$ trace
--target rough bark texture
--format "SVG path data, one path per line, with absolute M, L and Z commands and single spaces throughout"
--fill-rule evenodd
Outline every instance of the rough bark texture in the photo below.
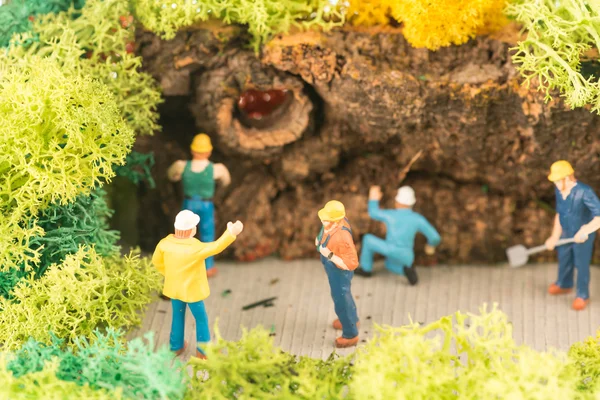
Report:
M 404 181 L 417 191 L 417 207 L 438 229 L 444 239 L 435 258 L 424 257 L 422 237 L 417 243 L 417 263 L 464 263 L 504 261 L 504 248 L 514 244 L 536 245 L 544 242 L 552 227 L 554 192 L 546 177 L 550 164 L 557 159 L 570 159 L 580 179 L 599 190 L 600 118 L 584 109 L 570 111 L 560 102 L 544 103 L 542 94 L 521 87 L 518 75 L 510 60 L 510 48 L 515 42 L 515 35 L 479 38 L 464 45 L 433 52 L 412 48 L 397 29 L 343 30 L 330 33 L 301 33 L 278 38 L 266 45 L 259 57 L 242 46 L 244 33 L 235 27 L 198 26 L 166 42 L 147 32 L 140 35 L 138 44 L 146 69 L 160 81 L 167 100 L 162 112 L 163 133 L 139 141 L 140 150 L 155 150 L 157 189 L 142 195 L 142 209 L 149 211 L 139 219 L 143 247 L 150 249 L 169 231 L 182 200 L 179 187 L 166 181 L 165 170 L 176 159 L 187 158 L 190 139 L 201 130 L 211 135 L 216 149 L 212 159 L 225 163 L 232 172 L 232 187 L 219 190 L 217 198 L 217 233 L 223 230 L 228 220 L 242 219 L 247 227 L 229 253 L 242 260 L 250 260 L 275 253 L 286 259 L 315 255 L 314 238 L 320 226 L 316 213 L 328 199 L 340 199 L 346 206 L 357 240 L 366 232 L 384 235 L 384 227 L 369 219 L 366 211 L 368 187 L 376 183 L 384 188 L 383 206 L 389 206 L 400 183 L 398 174 L 418 151 L 423 151 Z M 294 97 L 261 128 L 244 125 L 235 106 L 239 96 L 246 89 L 288 89 Z

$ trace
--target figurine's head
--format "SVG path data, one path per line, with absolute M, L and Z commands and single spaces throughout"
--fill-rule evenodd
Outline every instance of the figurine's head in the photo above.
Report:
M 193 157 L 196 159 L 208 159 L 211 154 L 213 149 L 211 141 L 209 136 L 203 133 L 202 133 L 195 136 L 190 147 L 192 152 Z
M 318 211 L 318 215 L 323 224 L 326 229 L 335 224 L 339 222 L 345 218 L 345 209 L 344 205 L 340 201 L 333 200 L 326 203 L 325 207 Z
M 399 189 L 395 198 L 396 204 L 396 208 L 411 208 L 416 203 L 416 199 L 414 190 L 409 186 L 403 186 L 399 188 Z
M 177 214 L 174 225 L 175 229 L 175 237 L 180 238 L 189 238 L 194 237 L 197 231 L 197 226 L 201 218 L 196 214 L 189 210 L 183 210 Z
M 552 182 L 555 184 L 560 191 L 566 191 L 573 187 L 576 183 L 576 179 L 574 174 L 574 170 L 570 163 L 564 160 L 560 160 L 552 164 L 548 178 Z

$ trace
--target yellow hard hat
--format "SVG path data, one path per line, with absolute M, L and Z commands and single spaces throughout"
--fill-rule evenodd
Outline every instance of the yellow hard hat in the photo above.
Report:
M 192 142 L 191 147 L 191 151 L 198 153 L 206 153 L 211 152 L 213 148 L 211 142 L 210 137 L 203 133 L 202 133 L 195 136 Z
M 345 217 L 345 209 L 344 205 L 340 202 L 335 200 L 333 200 L 326 203 L 325 207 L 318 212 L 319 218 L 323 221 L 331 221 L 333 222 L 341 220 Z
M 573 174 L 574 174 L 574 170 L 570 163 L 564 160 L 560 160 L 553 163 L 550 169 L 550 174 L 548 177 L 549 181 L 555 182 L 563 179 Z

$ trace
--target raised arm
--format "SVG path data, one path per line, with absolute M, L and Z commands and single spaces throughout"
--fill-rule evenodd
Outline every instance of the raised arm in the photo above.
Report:
M 152 260 L 153 264 L 160 274 L 164 276 L 165 274 L 164 254 L 161 248 L 161 244 L 159 243 L 156 248 L 153 255 Z
M 224 186 L 228 186 L 229 185 L 231 181 L 230 174 L 228 170 L 224 164 L 219 163 L 215 164 L 214 165 L 213 175 L 215 180 L 219 180 Z
M 167 172 L 168 179 L 173 182 L 177 182 L 177 181 L 181 180 L 182 174 L 185 168 L 186 162 L 187 161 L 182 160 L 178 160 L 170 166 Z
M 380 209 L 378 200 L 369 200 L 368 205 L 368 212 L 369 216 L 373 219 L 384 223 L 388 221 L 388 210 L 384 210 Z
M 206 258 L 214 256 L 220 253 L 226 249 L 230 245 L 234 242 L 237 236 L 242 231 L 243 227 L 241 222 L 237 221 L 234 225 L 229 221 L 227 229 L 220 238 L 215 241 L 207 243 L 206 242 L 199 254 L 201 257 Z

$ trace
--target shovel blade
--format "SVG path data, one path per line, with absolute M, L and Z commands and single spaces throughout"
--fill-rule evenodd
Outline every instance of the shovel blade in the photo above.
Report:
M 522 266 L 526 264 L 528 260 L 528 255 L 526 246 L 521 245 L 517 245 L 511 247 L 506 250 L 506 253 L 510 266 L 514 268 Z

